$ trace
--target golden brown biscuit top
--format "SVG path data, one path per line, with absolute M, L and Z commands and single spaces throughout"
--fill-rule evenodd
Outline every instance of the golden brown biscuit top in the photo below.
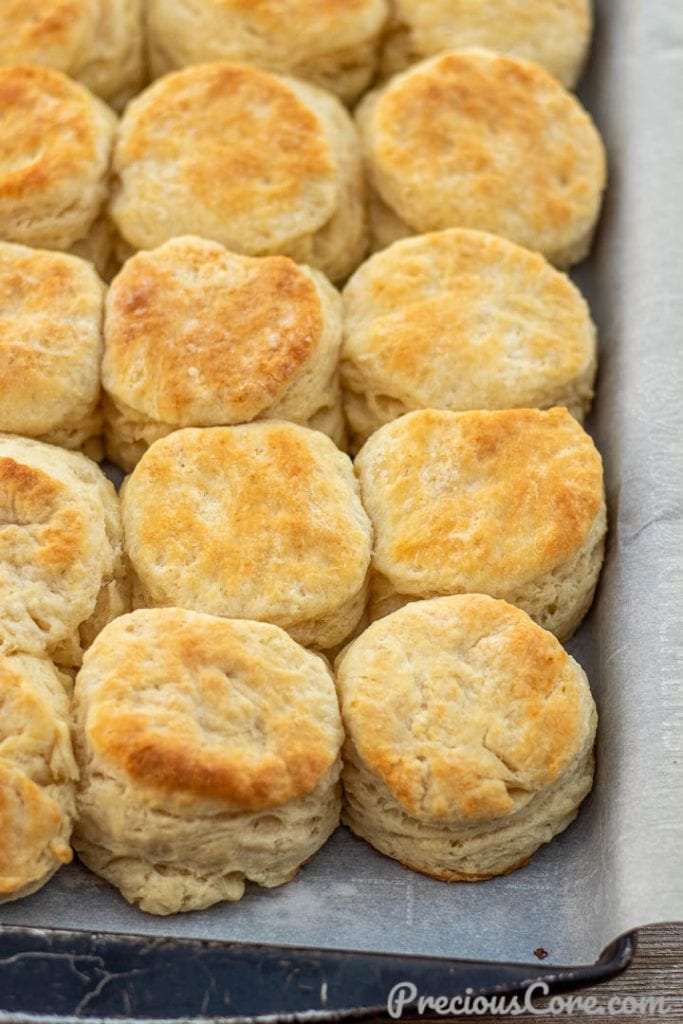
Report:
M 31 197 L 65 189 L 70 182 L 76 188 L 80 176 L 90 176 L 93 164 L 99 161 L 97 145 L 99 126 L 93 114 L 93 105 L 97 102 L 84 88 L 57 71 L 48 68 L 30 65 L 0 66 L 0 107 L 3 117 L 0 139 L 0 206 L 5 203 L 20 203 Z
M 346 330 L 342 357 L 360 365 L 364 376 L 386 393 L 420 407 L 503 409 L 526 395 L 529 405 L 538 393 L 567 382 L 594 362 L 595 332 L 586 303 L 567 276 L 556 271 L 541 257 L 502 238 L 477 231 L 455 229 L 404 239 L 372 257 L 356 272 L 344 291 Z
M 91 757 L 104 762 L 103 770 L 121 773 L 136 784 L 184 807 L 199 800 L 219 801 L 244 810 L 272 809 L 311 792 L 338 756 L 343 736 L 333 681 L 323 659 L 307 651 L 277 627 L 258 622 L 225 620 L 172 608 L 138 611 L 117 619 L 104 629 L 86 654 L 76 685 L 75 697 Z
M 546 411 L 528 410 L 457 412 L 428 410 L 413 412 L 381 428 L 366 443 L 356 459 L 363 501 L 375 527 L 374 567 L 391 581 L 398 592 L 408 594 L 475 592 L 507 594 L 562 565 L 583 545 L 603 503 L 602 461 L 590 437 L 564 408 Z
M 525 243 L 533 231 L 536 248 L 551 249 L 570 235 L 577 220 L 593 220 L 606 175 L 604 149 L 593 123 L 578 101 L 539 65 L 484 51 L 458 51 L 427 60 L 397 77 L 369 104 L 375 104 L 364 130 L 366 146 L 374 166 L 374 180 L 382 197 L 415 231 L 428 231 L 457 226 L 485 229 Z
M 126 483 L 122 498 L 126 546 L 135 570 L 154 604 L 176 605 L 222 615 L 266 620 L 289 626 L 331 613 L 361 591 L 370 561 L 371 528 L 361 504 L 350 461 L 323 433 L 274 420 L 231 427 L 180 430 L 157 442 L 148 450 Z
M 101 327 L 104 297 L 104 287 L 90 264 L 71 256 L 0 242 L 0 429 L 34 435 L 45 434 L 61 424 L 65 416 L 76 414 L 80 406 L 85 416 L 99 393 L 99 366 L 102 344 Z
M 97 15 L 97 5 L 90 0 L 3 0 L 0 10 L 0 59 L 2 63 L 35 62 L 67 71 L 72 67 L 75 59 L 82 57 L 81 49 L 94 33 Z
M 107 299 L 106 346 L 103 368 L 103 385 L 113 396 L 147 417 L 174 425 L 209 425 L 249 421 L 276 402 L 298 371 L 311 358 L 324 328 L 322 305 L 313 277 L 282 255 L 257 259 L 229 253 L 219 244 L 192 237 L 172 240 L 153 252 L 142 252 L 130 259 L 112 283 Z
M 349 739 L 367 768 L 380 778 L 408 813 L 423 820 L 474 822 L 500 818 L 515 811 L 537 792 L 552 785 L 592 739 L 593 705 L 584 675 L 554 637 L 532 622 L 524 612 L 502 601 L 476 594 L 413 603 L 372 624 L 340 657 L 336 672 L 344 722 Z
M 336 165 L 321 121 L 296 93 L 287 80 L 246 65 L 219 62 L 189 67 L 161 78 L 130 104 L 123 118 L 113 164 L 123 179 L 126 193 L 113 200 L 114 214 L 120 213 L 121 203 L 149 197 L 151 188 L 159 187 L 159 203 L 193 204 L 201 210 L 203 221 L 210 219 L 222 228 L 222 242 L 239 251 L 242 238 L 264 251 L 276 251 L 278 242 L 290 241 L 295 219 L 297 236 L 320 229 L 331 217 L 337 205 Z M 161 225 L 153 231 L 161 241 L 170 236 Z

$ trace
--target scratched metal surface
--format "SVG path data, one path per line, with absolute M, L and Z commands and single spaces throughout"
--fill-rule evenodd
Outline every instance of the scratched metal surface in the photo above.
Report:
M 683 696 L 681 665 L 683 650 L 683 347 L 678 336 L 683 322 L 683 285 L 678 243 L 683 234 L 680 169 L 683 165 L 683 6 L 664 0 L 601 0 L 592 65 L 582 94 L 604 133 L 610 154 L 611 184 L 595 255 L 576 277 L 592 304 L 601 334 L 601 369 L 593 430 L 605 457 L 611 522 L 609 552 L 596 607 L 572 648 L 588 670 L 601 713 L 598 782 L 578 821 L 525 868 L 508 877 L 474 885 L 448 886 L 410 873 L 340 830 L 292 884 L 268 892 L 252 887 L 240 904 L 219 906 L 202 913 L 157 920 L 134 910 L 105 884 L 76 865 L 64 870 L 33 898 L 0 907 L 0 923 L 73 928 L 534 963 L 533 950 L 544 947 L 549 963 L 590 964 L 614 937 L 642 924 L 683 918 L 683 867 L 681 851 Z

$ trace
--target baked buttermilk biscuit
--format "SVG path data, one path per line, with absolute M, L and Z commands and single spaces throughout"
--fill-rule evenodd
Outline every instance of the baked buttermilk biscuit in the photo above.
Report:
M 342 820 L 377 849 L 413 869 L 447 881 L 473 881 L 503 874 L 524 865 L 538 848 L 570 824 L 593 782 L 593 749 L 597 716 L 586 675 L 552 635 L 535 625 L 522 610 L 480 594 L 438 598 L 412 604 L 375 623 L 343 653 L 337 664 L 337 683 L 347 737 L 344 750 L 345 809 Z
M 61 666 L 79 665 L 83 650 L 107 621 L 127 609 L 127 585 L 122 544 L 122 531 L 117 494 L 96 465 L 83 455 L 29 439 L 0 434 L 0 652 L 48 655 Z
M 357 446 L 383 424 L 412 409 L 427 408 L 459 410 L 565 406 L 580 420 L 591 405 L 596 364 L 596 332 L 585 300 L 565 275 L 555 270 L 540 256 L 497 236 L 463 229 L 453 229 L 403 240 L 372 257 L 357 270 L 344 290 L 345 333 L 341 367 L 346 412 Z
M 147 0 L 147 27 L 152 74 L 158 75 L 188 64 L 223 59 L 254 64 L 274 72 L 289 73 L 311 81 L 337 94 L 346 102 L 354 102 L 368 85 L 374 73 L 379 37 L 389 12 L 386 0 L 252 0 Z
M 129 249 L 152 249 L 172 237 L 191 233 L 217 241 L 232 250 L 248 255 L 284 254 L 322 270 L 334 281 L 346 277 L 360 263 L 366 248 L 364 187 L 358 139 L 349 116 L 337 98 L 308 83 L 271 74 L 251 66 L 220 62 L 193 66 L 161 78 L 130 103 L 122 119 L 113 161 L 117 180 L 110 211 Z
M 30 63 L 47 66 L 65 73 L 81 82 L 93 92 L 118 108 L 140 88 L 144 71 L 141 14 L 141 0 L 14 0 L 4 0 L 0 6 L 0 64 Z
M 568 88 L 575 86 L 583 67 L 592 32 L 592 12 L 590 0 L 425 0 L 392 0 L 393 12 L 382 56 L 382 73 L 391 75 L 420 59 L 450 49 L 482 47 L 536 62 L 547 68 Z
M 379 234 L 375 246 L 400 237 L 401 223 L 405 235 L 458 227 L 490 231 L 544 254 L 550 261 L 563 268 L 584 258 L 589 251 L 606 181 L 606 159 L 601 139 L 590 117 L 576 99 L 539 65 L 483 50 L 452 51 L 427 60 L 394 77 L 385 87 L 367 95 L 358 107 L 357 118 L 371 183 L 377 195 L 373 220 Z
M 70 838 L 75 808 L 74 790 L 77 770 L 71 745 L 67 689 L 71 683 L 69 678 L 57 672 L 49 661 L 28 656 L 0 654 L 0 902 L 20 898 L 37 890 L 64 864 L 71 860 Z
M 99 230 L 98 217 L 107 195 L 109 161 L 116 119 L 111 110 L 79 84 L 53 69 L 29 65 L 0 66 L 0 109 L 2 113 L 2 130 L 0 134 L 0 239 L 39 248 L 69 250 L 79 246 L 79 255 L 87 255 L 91 233 Z M 106 253 L 98 253 L 101 263 Z
M 603 559 L 606 518 L 601 459 L 590 438 L 565 408 L 547 411 L 529 410 L 457 412 L 428 410 L 410 413 L 381 428 L 367 441 L 356 460 L 363 503 L 373 523 L 375 535 L 372 568 L 370 618 L 375 619 L 414 599 L 466 593 L 485 593 L 518 606 L 561 639 L 571 636 L 590 606 Z
M 257 619 L 281 626 L 303 645 L 327 650 L 345 639 L 358 623 L 365 606 L 372 536 L 350 460 L 323 433 L 275 420 L 230 427 L 179 430 L 152 444 L 124 485 L 122 504 L 126 547 L 137 579 L 133 592 L 135 607 L 176 606 L 231 618 Z
M 180 427 L 237 424 L 264 417 L 294 420 L 306 425 L 337 408 L 337 422 L 330 418 L 334 440 L 342 446 L 344 433 L 337 368 L 342 329 L 340 296 L 323 276 L 282 256 L 255 258 L 230 253 L 217 243 L 188 236 L 167 242 L 158 249 L 133 256 L 112 283 L 107 299 L 103 380 L 107 396 L 107 446 L 110 459 L 131 470 L 150 443 Z
M 158 914 L 201 909 L 220 901 L 241 899 L 247 879 L 269 888 L 288 882 L 325 841 L 339 822 L 342 728 L 332 675 L 321 657 L 303 649 L 278 627 L 258 622 L 227 620 L 174 608 L 136 611 L 109 624 L 87 653 L 75 687 L 75 741 L 82 773 L 78 799 L 79 818 L 74 844 L 82 860 L 145 911 Z
M 25 435 L 69 448 L 81 448 L 101 432 L 101 417 L 98 409 L 102 347 L 102 323 L 104 308 L 104 286 L 89 263 L 68 255 L 0 242 L 0 431 Z

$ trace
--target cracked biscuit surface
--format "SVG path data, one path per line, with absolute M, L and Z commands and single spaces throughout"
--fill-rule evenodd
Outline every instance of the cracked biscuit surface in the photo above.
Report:
M 269 888 L 286 883 L 327 838 L 339 821 L 342 728 L 332 676 L 323 658 L 301 648 L 280 628 L 259 622 L 228 620 L 174 608 L 139 610 L 108 625 L 87 653 L 75 687 L 75 738 L 82 777 L 78 796 L 79 818 L 74 845 L 87 865 L 120 888 L 125 897 L 150 913 L 164 914 L 207 907 L 218 901 L 241 899 L 247 879 Z
M 340 655 L 334 668 L 347 737 L 344 750 L 345 822 L 378 849 L 417 870 L 445 880 L 474 880 L 512 871 L 572 821 L 592 782 L 596 711 L 585 674 L 551 634 L 539 628 L 522 610 L 484 595 L 472 594 L 415 602 L 374 623 Z

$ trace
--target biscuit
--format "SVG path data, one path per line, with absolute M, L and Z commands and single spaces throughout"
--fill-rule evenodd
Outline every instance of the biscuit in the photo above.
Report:
M 79 665 L 83 650 L 108 620 L 128 609 L 126 568 L 123 555 L 121 519 L 117 494 L 96 465 L 83 455 L 29 439 L 0 434 L 0 652 L 51 656 L 60 666 Z
M 79 816 L 74 844 L 83 862 L 122 890 L 123 896 L 149 913 L 164 914 L 206 908 L 217 901 L 241 899 L 247 879 L 269 888 L 286 883 L 326 840 L 339 822 L 342 728 L 332 675 L 321 657 L 300 648 L 281 628 L 258 622 L 228 620 L 174 608 L 135 611 L 108 625 L 87 653 L 75 687 L 75 743 L 82 774 L 78 797 Z
M 381 67 L 383 75 L 393 75 L 416 61 L 449 49 L 485 48 L 535 62 L 545 67 L 569 89 L 575 85 L 583 68 L 592 33 L 592 11 L 591 0 L 457 0 L 393 0 L 393 13 L 382 54 Z
M 389 13 L 386 0 L 261 0 L 147 0 L 147 25 L 151 70 L 156 76 L 186 65 L 223 59 L 253 64 L 273 72 L 289 74 L 308 80 L 335 93 L 348 104 L 354 102 L 369 84 L 374 74 L 379 37 Z
M 24 435 L 69 448 L 81 448 L 101 432 L 101 417 L 98 407 L 100 392 L 100 364 L 102 352 L 102 323 L 104 308 L 104 286 L 89 263 L 64 254 L 0 242 L 0 431 Z
M 230 253 L 219 244 L 190 236 L 171 240 L 155 250 L 134 255 L 111 284 L 107 299 L 103 383 L 107 396 L 107 444 L 109 457 L 126 469 L 132 469 L 150 443 L 180 427 L 230 425 L 265 417 L 292 420 L 308 426 L 312 420 L 324 423 L 323 412 L 341 406 L 337 367 L 342 331 L 340 296 L 323 276 L 282 256 L 255 258 Z M 344 439 L 343 418 L 330 419 L 333 440 L 340 445 Z
M 72 859 L 70 839 L 75 809 L 75 782 L 77 770 L 72 750 L 69 723 L 68 678 L 58 673 L 48 660 L 17 654 L 9 656 L 0 653 L 0 902 L 21 898 L 37 890 L 64 864 Z
M 596 332 L 584 299 L 567 277 L 554 269 L 540 256 L 497 236 L 463 229 L 453 229 L 402 240 L 372 257 L 357 270 L 344 290 L 344 338 L 341 367 L 346 412 L 357 446 L 381 426 L 408 411 L 423 408 L 463 410 L 566 406 L 580 421 L 591 405 L 596 364 Z
M 413 869 L 446 881 L 473 881 L 506 873 L 524 865 L 536 850 L 569 825 L 592 785 L 597 714 L 585 673 L 552 636 L 533 623 L 525 613 L 502 601 L 476 594 L 416 602 L 373 624 L 338 659 L 336 676 L 346 734 L 343 775 L 345 802 L 342 820 L 380 851 Z
M 107 196 L 109 163 L 116 119 L 111 110 L 82 86 L 57 71 L 39 66 L 16 65 L 0 68 L 0 108 L 3 114 L 3 129 L 0 138 L 0 239 L 34 247 L 67 251 L 88 238 Z
M 28 63 L 47 66 L 71 76 L 118 109 L 141 87 L 144 72 L 141 0 L 3 0 L 0 10 L 0 64 Z
M 323 433 L 274 419 L 238 426 L 179 430 L 152 445 L 127 480 L 121 495 L 126 547 L 136 577 L 134 607 L 176 606 L 220 616 L 268 621 L 286 629 L 299 643 L 322 649 L 333 647 L 351 634 L 365 607 L 372 534 L 349 459 Z
M 602 141 L 587 111 L 549 73 L 536 64 L 482 50 L 470 50 L 430 58 L 391 79 L 385 86 L 364 97 L 356 114 L 372 187 L 394 216 L 390 236 L 395 240 L 401 221 L 410 234 L 460 227 L 489 231 L 542 253 L 553 263 L 562 268 L 582 260 L 589 252 L 606 181 L 606 159 Z M 386 216 L 381 226 L 387 231 Z
M 195 234 L 219 242 L 235 252 L 253 256 L 282 254 L 323 271 L 332 280 L 344 279 L 361 261 L 367 246 L 363 177 L 359 143 L 350 117 L 336 98 L 308 83 L 271 74 L 247 65 L 218 62 L 193 66 L 161 78 L 130 103 L 122 119 L 113 158 L 117 180 L 110 209 L 123 240 L 132 250 L 154 248 L 175 235 Z
M 355 461 L 363 503 L 372 521 L 375 533 L 369 615 L 374 620 L 414 599 L 478 592 L 506 600 L 524 610 L 537 622 L 563 640 L 572 635 L 591 604 L 603 558 L 606 518 L 601 460 L 590 437 L 564 408 L 546 411 L 526 410 L 458 412 L 425 410 L 410 413 L 379 429 L 365 444 Z

